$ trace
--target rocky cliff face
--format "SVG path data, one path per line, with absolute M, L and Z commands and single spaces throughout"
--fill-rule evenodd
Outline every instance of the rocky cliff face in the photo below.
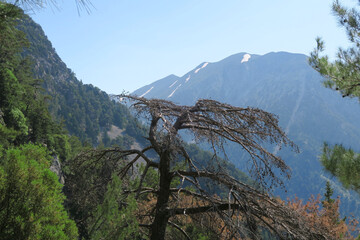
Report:
M 54 156 L 50 167 L 50 170 L 55 173 L 58 177 L 58 181 L 62 184 L 64 185 L 65 183 L 65 176 L 62 171 L 61 166 L 61 164 L 59 160 L 58 156 Z

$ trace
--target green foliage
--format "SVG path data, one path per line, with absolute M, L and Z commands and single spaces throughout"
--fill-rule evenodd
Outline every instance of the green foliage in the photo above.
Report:
M 354 45 L 347 49 L 340 48 L 337 54 L 337 59 L 333 62 L 329 61 L 329 56 L 320 56 L 320 52 L 324 51 L 325 46 L 324 41 L 319 38 L 316 39 L 317 43 L 317 47 L 311 54 L 309 61 L 313 68 L 326 78 L 325 83 L 324 81 L 325 86 L 341 92 L 344 97 L 350 96 L 351 97 L 360 97 L 360 73 L 359 69 L 360 57 L 360 12 L 357 8 L 348 9 L 341 5 L 338 0 L 333 3 L 332 9 L 334 14 L 337 18 L 340 25 L 346 29 L 349 41 Z
M 135 139 L 135 138 L 128 135 L 129 134 L 126 134 L 119 136 L 112 140 L 111 139 L 110 145 L 105 145 L 107 146 L 111 146 L 115 145 L 116 146 L 120 146 L 124 148 L 125 149 L 131 148 L 131 145 L 134 143 Z M 142 135 L 138 136 L 134 136 L 140 138 Z
M 119 171 L 122 165 L 120 160 L 116 155 L 102 158 L 94 153 L 89 148 L 84 150 L 83 154 L 63 162 L 63 167 L 66 178 L 64 189 L 64 193 L 67 195 L 66 204 L 72 217 L 76 221 L 79 231 L 80 237 L 86 239 L 90 239 L 88 223 L 92 221 L 97 208 L 103 203 L 109 184 L 111 183 L 113 174 L 119 174 Z
M 332 147 L 325 143 L 323 149 L 323 153 L 321 157 L 321 162 L 325 169 L 333 175 L 337 177 L 343 185 L 344 187 L 352 189 L 360 193 L 360 155 L 356 153 L 351 149 L 347 149 L 340 145 L 336 145 Z
M 7 150 L 1 158 L 0 167 L 0 239 L 77 239 L 77 231 L 75 223 L 69 219 L 67 214 L 62 204 L 64 196 L 61 192 L 61 185 L 57 180 L 57 176 L 49 170 L 50 160 L 45 148 L 29 144 Z
M 29 78 L 29 74 L 24 71 L 23 66 L 25 63 L 19 54 L 27 44 L 24 34 L 15 28 L 15 18 L 20 16 L 20 11 L 12 6 L 4 3 L 0 3 L 0 13 L 5 12 L 9 13 L 14 18 L 9 18 L 9 20 L 0 21 L 0 31 L 3 35 L 0 39 L 0 92 L 2 93 L 0 96 L 0 110 L 4 113 L 2 117 L 3 121 L 2 125 L 3 133 L 13 131 L 15 135 L 10 135 L 8 139 L 3 135 L 1 144 L 7 144 L 12 141 L 17 137 L 27 135 L 29 129 L 26 116 L 25 115 L 25 110 L 27 107 L 27 102 L 24 101 L 25 86 Z
M 215 234 L 210 231 L 206 232 L 204 232 L 204 229 L 199 226 L 190 225 L 186 226 L 186 231 L 191 239 L 202 240 L 206 240 L 215 239 L 219 238 Z
M 23 15 L 20 9 L 4 2 L 0 2 L 0 96 L 0 144 L 1 148 L 0 173 L 0 239 L 76 239 L 78 234 L 75 223 L 69 219 L 62 204 L 65 198 L 61 191 L 62 187 L 58 181 L 58 177 L 49 170 L 50 164 L 49 153 L 59 155 L 62 160 L 69 158 L 82 147 L 74 137 L 70 137 L 62 130 L 62 126 L 53 121 L 49 112 L 45 96 L 40 85 L 41 81 L 34 79 L 30 60 L 20 55 L 28 45 L 24 32 L 15 28 Z M 47 148 L 29 144 L 29 142 L 38 143 Z
M 319 38 L 316 39 L 318 45 L 311 54 L 309 61 L 311 66 L 321 74 L 326 79 L 324 83 L 326 87 L 339 91 L 343 97 L 355 97 L 360 99 L 360 73 L 359 69 L 360 65 L 360 12 L 358 8 L 349 9 L 345 7 L 337 0 L 333 2 L 332 9 L 339 23 L 346 31 L 348 38 L 352 45 L 347 49 L 340 48 L 337 54 L 337 59 L 331 63 L 328 56 L 320 56 L 320 53 L 324 51 L 324 41 Z M 325 142 L 323 149 L 323 153 L 321 157 L 321 161 L 325 169 L 334 176 L 338 178 L 345 188 L 350 188 L 360 193 L 360 155 L 351 149 L 346 149 L 341 145 L 336 145 L 331 148 Z
M 19 134 L 19 132 L 13 129 L 7 128 L 5 125 L 4 119 L 3 118 L 3 114 L 0 108 L 0 146 L 1 144 L 5 147 L 8 147 L 10 142 L 14 141 L 15 139 Z
M 127 196 L 122 193 L 122 184 L 119 177 L 113 174 L 112 181 L 108 185 L 107 191 L 105 194 L 103 203 L 98 206 L 89 226 L 90 238 L 93 239 L 120 239 L 118 240 L 127 239 L 136 239 L 139 235 L 138 223 L 134 214 L 137 207 L 136 201 L 133 195 L 129 195 Z
M 334 203 L 335 200 L 331 198 L 333 194 L 333 189 L 332 189 L 329 181 L 327 181 L 326 184 L 326 191 L 324 195 L 324 199 L 325 198 L 323 202 L 323 206 L 324 206 L 324 202 L 328 202 L 326 203 L 330 204 Z
M 0 22 L 5 22 L 10 20 L 11 21 L 16 17 L 18 16 L 19 10 L 18 8 L 13 8 L 13 7 L 9 5 L 4 3 L 4 1 L 1 1 L 0 4 Z
M 155 188 L 159 183 L 159 172 L 152 168 L 148 168 L 147 173 L 145 176 L 143 181 L 142 186 L 146 188 Z M 140 176 L 138 175 L 136 175 L 133 180 L 129 182 L 134 189 L 139 187 L 140 181 Z M 144 172 L 145 168 L 144 164 L 140 164 L 140 166 L 137 165 L 137 172 L 141 173 Z
M 1 34 L 0 43 L 0 138 L 0 144 L 5 146 L 20 145 L 28 142 L 45 144 L 52 153 L 60 155 L 61 160 L 69 157 L 71 149 L 69 145 L 68 138 L 60 125 L 53 121 L 49 112 L 46 102 L 46 98 L 40 85 L 42 81 L 34 79 L 31 64 L 28 58 L 21 56 L 22 51 L 29 45 L 24 33 L 16 28 L 19 21 L 24 16 L 20 9 L 11 5 L 0 2 L 0 30 Z M 2 21 L 2 14 L 8 14 Z
M 20 56 L 23 47 L 26 46 L 26 41 L 23 33 L 15 29 L 15 18 L 20 16 L 20 11 L 10 5 L 0 2 L 0 31 L 1 33 L 0 44 L 0 111 L 2 112 L 1 116 L 2 122 L 1 121 L 0 140 L 1 140 L 0 144 L 7 145 L 21 135 L 26 135 L 28 132 L 28 127 L 26 123 L 27 120 L 23 112 L 25 105 L 21 100 L 24 92 L 24 88 L 16 74 L 16 69 L 22 64 Z M 5 17 L 6 14 L 12 17 Z
M 26 123 L 26 119 L 23 113 L 17 108 L 12 108 L 9 114 L 9 119 L 16 124 L 15 129 L 20 131 L 21 134 L 26 135 L 28 132 L 28 127 Z

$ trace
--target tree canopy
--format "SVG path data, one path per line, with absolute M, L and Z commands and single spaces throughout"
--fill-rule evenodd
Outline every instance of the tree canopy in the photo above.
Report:
M 30 144 L 19 147 L 11 148 L 0 154 L 0 235 L 0 239 L 77 239 L 77 229 L 74 221 L 70 220 L 62 204 L 65 198 L 61 191 L 62 186 L 58 181 L 58 177 L 49 169 L 50 165 L 50 158 L 45 148 Z

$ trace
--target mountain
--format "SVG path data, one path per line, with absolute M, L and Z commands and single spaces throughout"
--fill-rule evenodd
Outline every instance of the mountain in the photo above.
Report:
M 324 140 L 330 144 L 341 143 L 346 146 L 351 146 L 356 149 L 360 140 L 360 104 L 353 99 L 344 99 L 336 92 L 325 88 L 322 84 L 323 78 L 309 66 L 305 55 L 282 52 L 273 52 L 261 56 L 244 53 L 236 54 L 215 63 L 204 62 L 181 77 L 171 75 L 134 91 L 133 94 L 149 98 L 160 98 L 173 101 L 180 104 L 189 105 L 194 104 L 196 100 L 205 98 L 217 100 L 241 107 L 256 107 L 278 115 L 280 125 L 301 150 L 300 155 L 283 149 L 278 154 L 283 157 L 292 169 L 292 179 L 286 183 L 287 193 L 279 189 L 274 192 L 284 198 L 297 196 L 307 199 L 313 194 L 323 193 L 325 188 L 325 181 L 330 180 L 335 190 L 335 194 L 340 195 L 344 212 L 354 212 L 359 216 L 360 211 L 359 206 L 360 198 L 356 193 L 343 189 L 341 185 L 322 170 L 318 157 L 322 151 L 322 147 Z M 238 167 L 243 170 L 247 168 L 240 150 L 230 144 L 228 151 L 229 159 Z M 278 149 L 268 149 L 277 153 Z
M 25 33 L 30 43 L 29 47 L 24 49 L 23 55 L 31 60 L 34 66 L 34 75 L 38 78 L 43 80 L 43 86 L 46 95 L 50 96 L 48 103 L 50 111 L 55 119 L 63 122 L 65 129 L 72 135 L 76 136 L 84 143 L 89 143 L 95 146 L 102 142 L 105 146 L 116 145 L 125 148 L 139 148 L 148 144 L 144 137 L 147 135 L 147 128 L 135 117 L 131 113 L 127 106 L 118 102 L 114 96 L 110 96 L 105 92 L 90 84 L 84 84 L 76 78 L 75 74 L 66 65 L 57 54 L 51 43 L 46 36 L 40 25 L 34 22 L 29 16 L 25 15 L 23 19 L 19 22 L 18 28 Z M 211 157 L 209 152 L 203 151 L 196 146 L 191 144 L 187 146 L 189 154 L 195 157 L 199 163 L 204 164 Z M 242 181 L 255 185 L 245 174 L 239 171 L 230 163 L 224 161 L 223 163 L 231 174 Z
M 53 117 L 64 124 L 69 133 L 78 137 L 83 143 L 86 142 L 94 146 L 102 142 L 106 145 L 111 145 L 111 142 L 116 143 L 123 141 L 115 138 L 119 137 L 121 132 L 128 137 L 140 126 L 136 119 L 132 117 L 126 106 L 122 105 L 110 100 L 108 94 L 96 87 L 90 84 L 84 84 L 76 78 L 75 74 L 66 65 L 58 55 L 43 31 L 40 25 L 36 24 L 29 16 L 25 15 L 23 19 L 19 20 L 18 28 L 25 33 L 30 43 L 29 47 L 24 49 L 23 55 L 29 58 L 33 63 L 33 71 L 36 78 L 43 80 L 43 87 L 50 98 L 48 101 L 49 109 Z

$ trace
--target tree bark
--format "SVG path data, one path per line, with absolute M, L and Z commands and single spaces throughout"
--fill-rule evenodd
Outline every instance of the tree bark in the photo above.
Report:
M 170 215 L 168 209 L 168 204 L 171 191 L 170 190 L 170 186 L 172 177 L 170 173 L 170 165 L 171 155 L 169 151 L 167 151 L 161 156 L 159 165 L 160 179 L 160 188 L 159 190 L 155 213 L 155 218 L 152 224 L 151 229 L 151 240 L 161 240 L 165 239 L 166 228 Z

